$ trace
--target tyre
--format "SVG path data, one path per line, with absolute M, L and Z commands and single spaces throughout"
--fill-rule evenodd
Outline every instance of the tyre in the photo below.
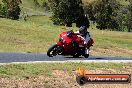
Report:
M 72 55 L 74 59 L 75 58 L 79 58 L 80 55 L 77 53 L 76 53 Z
M 87 58 L 89 57 L 89 54 L 85 54 L 84 57 Z
M 79 58 L 79 53 L 78 55 L 77 53 L 73 55 L 73 58 Z
M 58 50 L 60 49 L 60 46 L 59 46 L 55 44 L 53 45 L 49 48 L 47 52 L 47 56 L 52 57 L 57 55 L 58 54 L 59 54 Z
M 84 85 L 86 82 L 86 78 L 83 76 L 78 76 L 77 75 L 76 80 L 79 85 Z

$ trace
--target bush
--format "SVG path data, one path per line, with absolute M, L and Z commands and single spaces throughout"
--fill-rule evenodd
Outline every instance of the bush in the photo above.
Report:
M 4 4 L 0 4 L 0 17 L 6 17 L 6 9 L 7 9 L 5 5 Z
M 15 20 L 19 19 L 20 12 L 21 10 L 19 4 L 22 3 L 21 0 L 3 0 L 3 2 L 6 7 L 6 17 L 11 19 Z

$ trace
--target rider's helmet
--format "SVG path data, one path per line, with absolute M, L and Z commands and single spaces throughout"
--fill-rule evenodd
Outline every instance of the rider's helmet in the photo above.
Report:
M 79 30 L 80 35 L 85 35 L 87 31 L 87 27 L 85 26 L 81 26 Z

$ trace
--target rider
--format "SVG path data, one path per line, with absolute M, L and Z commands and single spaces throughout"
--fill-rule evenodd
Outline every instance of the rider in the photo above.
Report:
M 85 26 L 81 26 L 79 30 L 80 31 L 75 32 L 76 35 L 77 33 L 80 38 L 81 36 L 81 38 L 84 42 L 84 44 L 87 48 L 89 46 L 88 41 L 89 43 L 90 37 L 91 37 L 89 32 L 87 31 L 87 27 Z
M 91 47 L 94 42 L 90 35 L 91 34 L 87 31 L 87 27 L 85 26 L 81 26 L 79 30 L 80 31 L 78 31 L 74 33 L 78 35 L 79 38 L 80 36 L 83 41 L 83 43 L 86 48 L 85 49 L 85 54 L 89 54 L 90 45 Z

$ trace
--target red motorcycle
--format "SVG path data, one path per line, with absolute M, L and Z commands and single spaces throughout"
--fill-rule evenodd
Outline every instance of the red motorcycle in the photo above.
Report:
M 62 32 L 60 35 L 60 37 L 59 41 L 48 49 L 47 54 L 50 58 L 51 57 L 58 55 L 63 55 L 65 56 L 70 55 L 74 57 L 85 56 L 83 57 L 88 58 L 89 56 L 89 47 L 92 46 L 93 42 L 93 40 L 94 39 L 90 38 L 88 46 L 84 45 L 83 41 L 80 36 L 79 38 L 77 35 L 78 34 L 76 34 L 71 30 L 70 31 Z M 87 49 L 87 53 L 86 51 Z

